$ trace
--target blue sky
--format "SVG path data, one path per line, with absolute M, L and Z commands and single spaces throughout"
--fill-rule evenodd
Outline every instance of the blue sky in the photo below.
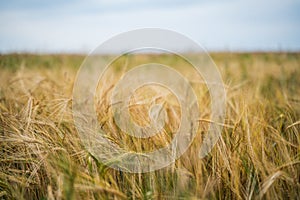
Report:
M 12 0 L 0 2 L 0 52 L 49 52 L 53 53 L 68 52 L 89 52 L 95 48 L 104 41 L 117 34 L 134 29 L 148 27 L 164 28 L 174 30 L 191 38 L 209 50 L 253 51 L 284 50 L 294 51 L 300 49 L 300 0 L 266 0 L 262 1 L 256 0 L 231 0 L 227 1 L 217 0 L 204 1 L 188 0 L 117 0 L 113 1 L 107 0 L 65 1 L 61 2 L 57 0 L 47 1 L 27 0 L 29 1 Z

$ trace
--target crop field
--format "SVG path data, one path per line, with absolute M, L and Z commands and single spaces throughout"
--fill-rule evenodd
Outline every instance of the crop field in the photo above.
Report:
M 159 134 L 147 139 L 135 138 L 125 133 L 116 126 L 108 100 L 116 83 L 123 72 L 142 62 L 162 62 L 185 74 L 191 82 L 198 99 L 200 109 L 199 128 L 196 136 L 187 151 L 171 165 L 153 172 L 141 173 L 130 173 L 110 168 L 85 148 L 81 141 L 73 120 L 72 107 L 72 91 L 77 72 L 85 57 L 84 55 L 59 54 L 49 55 L 27 54 L 10 54 L 0 55 L 0 199 L 125 199 L 300 199 L 300 53 L 235 53 L 210 53 L 221 74 L 226 89 L 226 115 L 224 123 L 219 124 L 222 128 L 221 136 L 211 152 L 205 158 L 199 159 L 199 150 L 210 123 L 211 112 L 210 107 L 210 96 L 206 86 L 196 76 L 186 63 L 174 56 L 166 55 L 139 54 L 133 57 L 125 55 L 114 62 L 108 76 L 98 84 L 95 106 L 99 123 L 111 141 L 129 151 L 144 152 L 162 148 L 172 140 L 174 131 L 179 128 L 181 112 L 176 98 L 158 86 L 148 87 L 137 91 L 131 99 L 129 109 L 132 119 L 142 126 L 149 123 L 148 109 L 153 101 L 164 104 L 168 121 Z

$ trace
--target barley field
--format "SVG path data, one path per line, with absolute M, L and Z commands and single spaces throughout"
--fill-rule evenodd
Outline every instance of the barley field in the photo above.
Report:
M 201 109 L 198 132 L 190 147 L 176 162 L 165 168 L 152 172 L 135 174 L 116 170 L 106 166 L 86 149 L 81 142 L 73 122 L 72 109 L 72 98 L 73 84 L 78 70 L 85 57 L 84 55 L 69 55 L 59 54 L 49 55 L 27 54 L 10 54 L 0 55 L 0 199 L 122 199 L 300 199 L 300 53 L 235 53 L 210 53 L 220 72 L 226 88 L 226 116 L 221 136 L 211 152 L 204 159 L 199 159 L 198 155 L 201 142 L 210 122 L 210 99 L 206 86 L 196 81 L 192 83 L 197 95 Z M 164 102 L 169 121 L 161 133 L 147 140 L 137 139 L 124 133 L 116 126 L 110 111 L 108 99 L 116 82 L 123 70 L 130 67 L 128 63 L 135 65 L 147 61 L 160 61 L 181 71 L 188 76 L 190 81 L 196 79 L 195 74 L 180 60 L 174 56 L 162 55 L 141 54 L 131 58 L 125 55 L 115 62 L 110 78 L 99 83 L 99 94 L 96 107 L 99 122 L 111 140 L 117 144 L 134 151 L 150 151 L 161 147 L 170 142 L 179 123 L 180 113 L 178 103 L 171 97 L 161 97 L 161 91 L 150 87 L 138 92 L 131 102 L 130 112 L 133 119 L 141 125 L 149 123 L 147 112 L 151 100 Z M 143 103 L 138 103 L 143 99 Z

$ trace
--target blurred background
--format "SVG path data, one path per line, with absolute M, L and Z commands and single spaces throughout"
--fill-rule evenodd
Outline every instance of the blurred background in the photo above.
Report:
M 108 0 L 64 1 L 11 0 L 0 2 L 0 53 L 22 52 L 41 53 L 87 53 L 91 51 L 104 41 L 117 34 L 134 29 L 152 27 L 170 29 L 186 35 L 202 45 L 209 51 L 300 51 L 300 0 L 267 0 L 263 1 L 255 0 L 231 0 L 227 1 L 215 0 L 210 1 L 182 0 L 116 0 L 112 1 Z

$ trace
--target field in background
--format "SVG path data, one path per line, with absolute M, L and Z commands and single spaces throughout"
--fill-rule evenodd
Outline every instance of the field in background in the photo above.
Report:
M 198 159 L 198 151 L 209 121 L 210 112 L 209 105 L 209 95 L 206 88 L 197 83 L 193 83 L 202 108 L 199 133 L 187 152 L 171 166 L 154 172 L 142 174 L 130 174 L 108 168 L 85 150 L 80 141 L 72 120 L 72 85 L 84 56 L 78 55 L 0 55 L 0 199 L 175 199 L 250 199 L 255 198 L 278 199 L 288 198 L 295 199 L 300 198 L 300 53 L 212 53 L 212 57 L 221 72 L 226 87 L 227 97 L 226 119 L 223 128 L 222 136 L 210 154 L 202 160 Z M 106 114 L 109 109 L 107 103 L 99 101 L 97 106 L 99 121 L 112 139 L 118 144 L 122 141 L 136 151 L 155 149 L 170 141 L 179 116 L 178 105 L 169 102 L 167 109 L 169 112 L 168 117 L 174 126 L 165 127 L 165 132 L 149 141 L 136 140 L 123 134 L 115 125 L 111 116 Z M 187 66 L 175 57 L 164 55 L 140 55 L 131 61 L 134 63 L 157 60 L 184 71 L 193 78 L 193 74 L 186 70 Z M 141 106 L 133 100 L 132 117 L 141 124 L 147 123 L 147 103 Z M 101 93 L 109 96 L 114 81 L 104 81 L 99 87 L 108 93 Z M 115 64 L 116 74 L 128 63 L 124 56 Z M 150 88 L 151 98 L 156 97 L 157 93 Z M 142 97 L 148 94 L 137 94 Z

